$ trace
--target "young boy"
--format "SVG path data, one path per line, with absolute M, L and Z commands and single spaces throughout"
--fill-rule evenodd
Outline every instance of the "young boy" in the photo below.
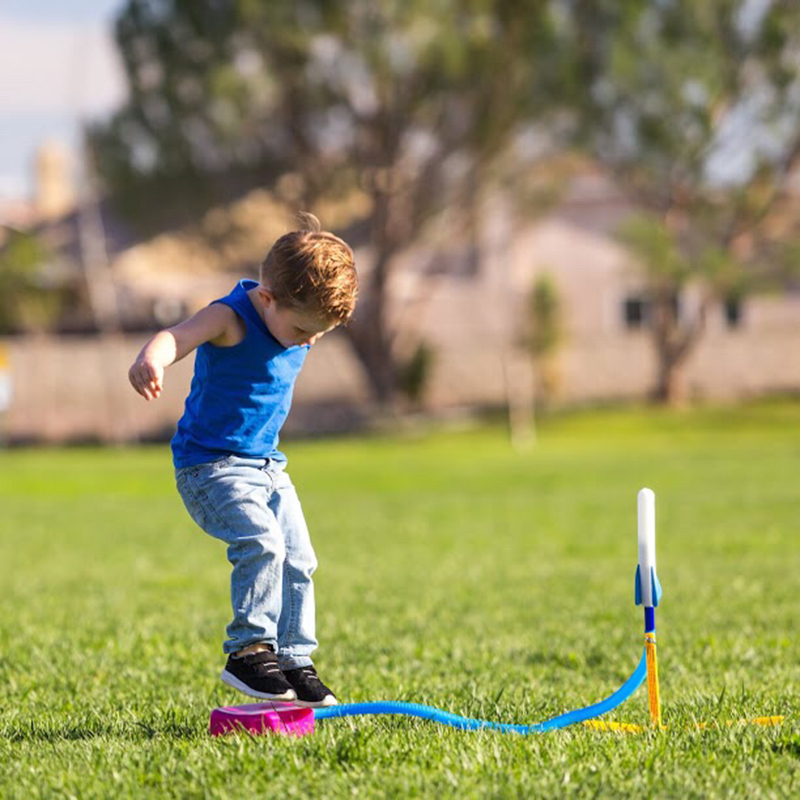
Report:
M 223 649 L 229 658 L 220 678 L 232 687 L 258 698 L 291 701 L 310 707 L 334 705 L 338 701 L 317 675 L 310 656 L 317 646 L 312 576 L 317 564 L 297 494 L 285 470 L 286 458 L 278 449 L 278 434 L 289 411 L 294 384 L 310 346 L 328 331 L 351 318 L 357 293 L 357 279 L 351 247 L 333 234 L 321 231 L 317 219 L 307 214 L 310 229 L 288 233 L 277 240 L 261 266 L 260 282 L 241 280 L 232 292 L 178 325 L 156 334 L 144 347 L 128 372 L 132 386 L 148 401 L 161 395 L 165 368 L 197 348 L 193 381 L 172 445 L 177 487 L 192 518 L 209 534 L 225 542 L 232 567 L 231 590 L 233 617 Z

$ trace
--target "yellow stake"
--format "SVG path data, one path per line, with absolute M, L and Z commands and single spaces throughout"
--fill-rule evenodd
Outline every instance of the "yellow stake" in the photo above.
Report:
M 662 723 L 661 716 L 658 675 L 657 663 L 656 636 L 654 631 L 645 634 L 645 646 L 649 708 L 651 723 L 655 728 L 660 728 Z
M 599 720 L 589 720 L 582 722 L 584 726 L 593 730 L 605 732 L 638 733 L 643 733 L 647 729 L 637 724 Z M 779 726 L 784 720 L 784 716 L 769 716 L 757 718 L 726 721 L 725 726 L 730 727 L 738 725 L 753 725 L 767 727 Z M 714 729 L 719 726 L 715 723 L 695 723 L 694 728 L 688 727 L 684 730 L 703 730 Z M 667 730 L 666 725 L 662 730 Z

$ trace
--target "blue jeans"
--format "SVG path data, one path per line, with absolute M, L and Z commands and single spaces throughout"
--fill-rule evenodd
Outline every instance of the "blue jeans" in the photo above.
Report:
M 310 654 L 316 649 L 314 592 L 312 578 L 317 562 L 296 491 L 282 463 L 271 460 L 228 456 L 218 460 L 175 470 L 177 487 L 189 513 L 197 524 L 210 535 L 227 543 L 227 556 L 232 565 L 231 596 L 233 619 L 227 629 L 228 638 L 223 647 L 225 653 L 232 653 L 257 642 L 269 643 L 278 655 L 279 667 L 286 669 L 312 665 Z

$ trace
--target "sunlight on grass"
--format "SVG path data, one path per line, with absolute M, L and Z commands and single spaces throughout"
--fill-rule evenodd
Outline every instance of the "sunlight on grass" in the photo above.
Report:
M 788 796 L 800 790 L 800 727 L 797 720 L 800 610 L 797 600 L 800 448 L 800 406 L 788 402 L 682 413 L 601 411 L 554 418 L 542 427 L 539 445 L 522 455 L 511 452 L 501 427 L 420 436 L 286 443 L 291 473 L 300 491 L 321 565 L 316 576 L 320 672 L 344 701 L 401 700 L 429 704 L 463 715 L 526 724 L 598 700 L 620 685 L 639 661 L 642 612 L 632 604 L 636 560 L 636 492 L 645 484 L 656 490 L 660 576 L 665 592 L 659 615 L 659 662 L 666 733 L 612 734 L 577 728 L 542 736 L 463 733 L 417 720 L 385 717 L 321 722 L 315 735 L 301 740 L 207 736 L 208 716 L 213 706 L 246 701 L 218 681 L 228 610 L 225 548 L 196 529 L 180 505 L 166 447 L 119 450 L 11 450 L 0 458 L 0 699 L 0 792 L 3 796 L 74 795 L 226 796 L 233 780 L 249 793 L 408 795 L 452 794 L 507 795 L 614 794 Z M 786 723 L 775 729 L 726 727 L 698 732 L 693 723 L 769 715 L 786 714 Z M 646 726 L 647 698 L 642 690 L 610 718 Z

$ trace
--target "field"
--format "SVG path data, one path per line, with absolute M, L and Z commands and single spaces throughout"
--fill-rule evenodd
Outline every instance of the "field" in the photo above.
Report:
M 167 448 L 11 450 L 0 454 L 0 797 L 73 796 L 549 796 L 646 795 L 668 797 L 748 796 L 789 797 L 800 793 L 800 403 L 776 402 L 731 409 L 684 412 L 603 411 L 553 418 L 541 428 L 538 445 L 521 455 L 511 451 L 501 426 L 404 437 L 285 443 L 321 564 L 316 577 L 320 673 L 344 701 L 401 700 L 431 704 L 466 716 L 530 723 L 601 699 L 620 685 L 639 662 L 642 612 L 632 604 L 636 549 L 636 492 L 646 484 L 657 492 L 659 567 L 664 596 L 658 619 L 662 702 L 668 730 L 637 735 L 598 733 L 580 727 L 535 736 L 465 733 L 413 719 L 382 717 L 319 722 L 315 735 L 300 739 L 207 736 L 208 715 L 214 706 L 248 701 L 218 681 L 228 605 L 225 547 L 195 528 L 175 491 Z M 641 688 L 611 719 L 646 724 L 647 693 Z M 780 728 L 728 726 L 725 722 L 776 713 L 787 716 Z M 716 728 L 697 730 L 696 721 L 720 723 Z

